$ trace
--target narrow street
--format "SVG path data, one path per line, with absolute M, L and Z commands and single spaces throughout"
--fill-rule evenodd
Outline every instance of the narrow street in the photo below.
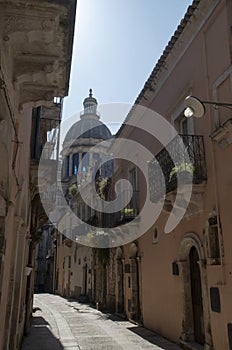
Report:
M 141 350 L 145 349 L 164 350 L 180 350 L 179 346 L 170 342 L 163 338 L 148 330 L 110 314 L 105 314 L 87 305 L 81 304 L 76 301 L 70 301 L 59 296 L 48 294 L 35 294 L 34 307 L 33 322 L 30 334 L 23 340 L 22 350 L 59 350 L 63 349 L 72 350 L 76 349 L 87 350 L 117 350 L 121 349 L 128 350 Z

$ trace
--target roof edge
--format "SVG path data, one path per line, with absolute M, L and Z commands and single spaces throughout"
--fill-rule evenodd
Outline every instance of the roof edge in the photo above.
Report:
M 190 19 L 199 5 L 200 1 L 201 0 L 194 0 L 192 4 L 188 7 L 186 12 L 180 23 L 165 48 L 162 54 L 158 60 L 150 75 L 144 85 L 144 86 L 135 101 L 135 104 L 139 104 L 139 103 L 147 90 L 150 89 L 148 90 L 154 91 L 154 89 L 151 85 L 152 82 L 158 73 L 165 64 L 166 59 L 168 56 L 184 30 Z

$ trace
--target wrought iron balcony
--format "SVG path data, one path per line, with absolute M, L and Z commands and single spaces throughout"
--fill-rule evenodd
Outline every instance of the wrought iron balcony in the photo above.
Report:
M 181 137 L 176 137 L 168 144 L 166 148 L 162 149 L 148 165 L 149 183 L 150 199 L 152 202 L 156 202 L 163 196 L 163 181 L 164 181 L 166 188 L 166 194 L 176 190 L 177 188 L 177 173 L 179 173 L 181 177 L 181 184 L 192 183 L 193 185 L 204 183 L 207 179 L 204 145 L 203 136 L 195 135 L 178 135 Z M 175 156 L 175 165 L 171 155 L 171 154 Z M 161 168 L 163 175 L 163 179 L 160 173 Z M 183 144 L 181 146 L 181 139 Z
M 137 216 L 139 211 L 138 208 L 138 191 L 133 191 L 133 194 L 131 200 L 127 202 L 129 203 L 121 210 L 121 219 L 124 223 L 126 221 L 130 221 L 132 220 Z
M 136 218 L 139 213 L 138 200 L 138 191 L 134 191 L 131 199 L 129 202 L 129 194 L 128 197 L 128 204 L 121 210 L 117 212 L 106 214 L 108 213 L 103 213 L 103 226 L 106 227 L 113 227 L 122 225 L 126 223 L 127 222 L 131 221 Z M 125 195 L 127 196 L 126 192 Z
M 31 158 L 34 162 L 39 161 L 43 150 L 46 144 L 46 155 L 50 149 L 50 151 L 53 159 L 57 158 L 57 152 L 59 133 L 59 124 L 61 120 L 61 105 L 54 105 L 50 107 L 38 107 L 33 109 L 32 116 L 32 129 L 31 152 Z M 48 160 L 51 157 L 47 157 Z

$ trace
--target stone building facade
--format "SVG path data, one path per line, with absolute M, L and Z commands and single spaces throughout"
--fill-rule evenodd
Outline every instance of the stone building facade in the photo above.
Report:
M 0 116 L 0 158 L 1 162 L 0 177 L 0 313 L 1 317 L 0 332 L 0 349 L 19 349 L 23 334 L 29 331 L 33 299 L 34 269 L 34 256 L 36 243 L 38 239 L 42 225 L 46 222 L 47 218 L 43 210 L 38 192 L 37 177 L 39 158 L 42 149 L 47 140 L 47 132 L 59 123 L 61 104 L 52 102 L 55 96 L 61 98 L 67 95 L 68 90 L 71 61 L 75 14 L 76 1 L 12 1 L 0 1 L 0 103 L 1 107 Z
M 87 178 L 91 177 L 92 181 L 97 184 L 107 177 L 107 170 L 101 166 L 93 179 L 94 169 L 98 169 L 99 163 L 106 152 L 105 150 L 106 146 L 102 142 L 109 140 L 112 136 L 110 130 L 100 120 L 100 115 L 97 110 L 97 101 L 93 96 L 91 88 L 89 94 L 83 103 L 84 109 L 80 116 L 82 118 L 73 124 L 65 136 L 62 149 L 62 187 L 63 193 L 73 213 L 85 223 L 101 228 L 102 220 L 102 214 L 84 203 L 79 192 L 79 187 Z M 91 237 L 87 238 L 85 244 L 79 239 L 85 234 L 81 232 L 81 226 L 75 231 L 73 227 L 73 223 L 70 214 L 65 213 L 58 222 L 57 253 L 56 264 L 57 288 L 57 292 L 62 295 L 70 297 L 75 297 L 81 300 L 102 301 L 106 294 L 106 274 L 104 260 L 101 265 L 99 262 L 99 250 L 91 248 Z
M 54 270 L 55 246 L 54 237 L 56 232 L 54 227 L 52 223 L 47 223 L 42 226 L 40 242 L 36 245 L 35 252 L 35 266 L 34 289 L 35 292 L 39 292 L 53 293 L 55 285 L 54 286 L 55 281 Z
M 114 275 L 121 271 L 123 283 L 116 279 L 118 285 L 115 289 L 115 305 L 122 305 L 121 309 L 128 317 L 142 321 L 145 326 L 176 342 L 181 343 L 187 348 L 228 349 L 232 348 L 232 310 L 231 295 L 232 289 L 231 268 L 231 230 L 230 207 L 232 170 L 231 165 L 232 150 L 231 139 L 231 109 L 205 103 L 205 115 L 200 119 L 191 117 L 187 119 L 184 115 L 186 96 L 193 95 L 204 101 L 232 102 L 232 39 L 231 35 L 232 5 L 231 1 L 219 1 L 203 0 L 193 2 L 164 51 L 139 95 L 135 103 L 157 112 L 171 124 L 181 136 L 189 155 L 189 163 L 192 167 L 192 192 L 190 202 L 183 218 L 169 233 L 165 233 L 166 225 L 174 206 L 177 210 L 185 210 L 185 200 L 189 190 L 184 183 L 177 189 L 176 175 L 182 171 L 180 162 L 175 169 L 167 150 L 171 151 L 177 159 L 181 159 L 177 139 L 173 139 L 166 148 L 149 135 L 132 127 L 122 126 L 116 137 L 132 139 L 144 145 L 154 154 L 155 158 L 148 165 L 149 180 L 147 185 L 137 169 L 138 206 L 140 211 L 144 200 L 144 194 L 148 193 L 151 203 L 159 203 L 162 199 L 162 194 L 157 161 L 162 171 L 166 187 L 166 192 L 162 212 L 152 227 L 141 237 L 132 243 L 119 248 L 117 253 L 120 269 L 116 268 Z M 129 176 L 129 167 L 124 166 L 117 177 Z M 132 110 L 125 120 L 132 120 L 135 116 Z M 123 288 L 123 299 L 118 292 L 119 288 Z M 149 211 L 148 215 L 153 216 L 155 212 Z
M 134 194 L 127 207 L 110 218 L 112 226 L 122 227 L 124 223 L 132 222 L 141 211 L 147 195 L 152 205 L 162 203 L 162 212 L 152 226 L 144 233 L 141 223 L 137 223 L 138 237 L 132 241 L 119 247 L 100 251 L 96 249 L 82 247 L 67 235 L 59 234 L 58 240 L 56 274 L 57 278 L 57 290 L 60 294 L 77 297 L 87 294 L 88 298 L 111 310 L 123 315 L 190 349 L 220 350 L 232 348 L 232 305 L 231 301 L 232 281 L 230 200 L 231 196 L 231 139 L 231 109 L 205 103 L 205 114 L 201 119 L 191 118 L 186 119 L 184 113 L 186 96 L 193 95 L 204 101 L 215 101 L 231 103 L 232 91 L 232 40 L 231 33 L 232 5 L 230 0 L 194 0 L 164 51 L 136 100 L 135 104 L 156 112 L 172 125 L 180 137 L 171 138 L 165 147 L 146 131 L 122 125 L 115 138 L 134 140 L 143 145 L 153 154 L 153 158 L 146 166 L 149 182 L 145 182 L 141 169 L 130 163 L 119 159 L 115 163 L 115 172 L 109 194 L 109 200 L 118 179 L 125 178 L 131 182 Z M 66 191 L 76 183 L 75 171 L 76 159 L 73 154 L 86 151 L 75 152 L 69 147 L 62 155 L 69 160 L 65 164 L 63 172 Z M 171 214 L 174 219 L 178 211 L 185 212 L 183 218 L 168 232 L 166 226 Z M 82 207 L 75 196 L 70 199 L 70 203 L 77 212 Z M 136 110 L 132 108 L 126 119 L 127 122 L 136 119 Z M 188 154 L 188 160 L 180 153 L 180 139 Z M 160 180 L 160 168 L 163 175 L 165 186 L 165 196 L 162 195 L 162 184 Z M 156 215 L 154 210 L 150 209 L 144 214 L 148 219 Z M 70 141 L 70 147 L 80 130 L 76 130 Z M 95 217 L 96 225 L 103 222 L 101 216 Z M 70 226 L 67 219 L 67 224 L 60 228 L 61 233 Z M 190 192 L 189 178 L 186 173 L 191 173 L 192 187 Z M 157 131 L 155 119 L 150 131 Z M 88 212 L 85 207 L 83 215 L 88 221 Z M 176 158 L 177 165 L 170 158 L 170 153 Z M 184 180 L 177 186 L 182 173 Z M 162 129 L 157 132 L 162 136 Z M 186 205 L 189 196 L 190 202 Z

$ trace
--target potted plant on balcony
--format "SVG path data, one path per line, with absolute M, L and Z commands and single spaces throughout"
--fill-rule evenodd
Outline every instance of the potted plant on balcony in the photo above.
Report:
M 191 163 L 185 162 L 183 162 L 173 167 L 169 175 L 169 182 L 171 182 L 175 174 L 176 176 L 178 172 L 179 174 L 178 178 L 184 183 L 189 183 L 191 182 L 193 178 L 193 174 L 195 170 L 195 169 L 194 165 L 190 162 Z
M 101 199 L 106 200 L 110 185 L 110 179 L 106 177 L 101 179 L 97 181 L 96 180 L 96 184 L 98 195 L 99 195 Z
M 73 197 L 77 194 L 78 190 L 77 186 L 78 185 L 74 184 L 73 185 L 69 187 L 69 195 L 71 195 Z
M 123 211 L 124 214 L 127 215 L 133 215 L 134 213 L 134 209 L 132 208 L 124 208 Z

